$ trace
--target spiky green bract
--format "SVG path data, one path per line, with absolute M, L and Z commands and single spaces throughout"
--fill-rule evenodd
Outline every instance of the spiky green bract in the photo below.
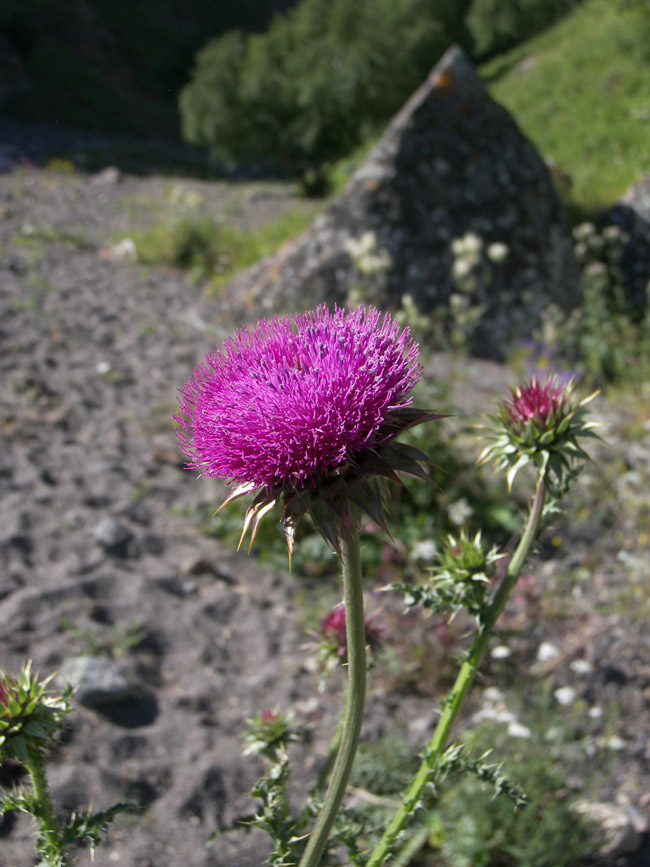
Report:
M 51 676 L 40 682 L 31 670 L 31 662 L 27 662 L 23 667 L 18 677 L 13 678 L 4 672 L 0 672 L 0 759 L 11 758 L 26 764 L 30 751 L 41 751 L 45 749 L 55 733 L 61 728 L 65 717 L 70 711 L 70 698 L 71 692 L 68 688 L 62 695 L 54 695 L 47 691 Z
M 400 590 L 405 593 L 405 603 L 409 608 L 421 603 L 427 609 L 437 612 L 450 607 L 453 616 L 463 607 L 473 615 L 480 616 L 485 603 L 485 594 L 491 580 L 495 575 L 497 561 L 505 555 L 499 553 L 496 547 L 492 547 L 489 551 L 485 551 L 479 531 L 473 538 L 468 537 L 464 530 L 457 538 L 450 534 L 438 557 L 438 563 L 432 567 L 430 580 L 420 585 L 401 583 L 391 585 L 390 589 Z
M 555 496 L 561 496 L 573 475 L 575 464 L 589 458 L 579 442 L 582 437 L 599 438 L 594 429 L 599 425 L 588 420 L 586 406 L 599 392 L 594 393 L 579 401 L 575 401 L 575 382 L 571 380 L 565 384 L 556 377 L 549 377 L 543 383 L 534 378 L 511 389 L 510 399 L 502 403 L 498 414 L 490 416 L 491 424 L 486 426 L 486 438 L 490 441 L 479 457 L 479 465 L 493 460 L 497 471 L 506 471 L 509 489 L 519 470 L 531 463 L 545 476 L 550 492 Z
M 273 710 L 268 710 L 254 716 L 246 721 L 247 729 L 245 737 L 245 744 L 244 755 L 262 755 L 273 763 L 281 760 L 285 754 L 287 745 L 291 742 L 299 740 L 301 736 L 301 728 L 294 723 L 295 715 L 290 711 L 286 713 Z

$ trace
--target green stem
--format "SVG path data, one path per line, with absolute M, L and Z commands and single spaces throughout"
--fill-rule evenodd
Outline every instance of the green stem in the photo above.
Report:
M 320 794 L 325 788 L 330 777 L 331 771 L 339 751 L 343 728 L 343 717 L 341 717 L 335 734 L 330 744 L 327 757 L 319 773 L 317 781 L 312 794 Z
M 64 852 L 56 823 L 48 789 L 45 772 L 45 764 L 42 752 L 37 749 L 28 749 L 26 764 L 32 784 L 36 808 L 33 814 L 39 826 L 39 837 L 45 847 L 43 851 L 39 851 L 44 863 L 56 867 L 68 867 L 69 863 L 68 855 Z
M 342 720 L 341 740 L 322 808 L 298 867 L 318 867 L 346 789 L 360 736 L 365 698 L 366 674 L 366 643 L 358 529 L 341 526 L 341 553 L 346 621 L 348 683 L 344 714 Z
M 449 735 L 484 654 L 495 625 L 504 608 L 539 532 L 545 496 L 544 474 L 540 474 L 535 495 L 525 529 L 505 575 L 481 621 L 478 632 L 471 648 L 461 667 L 455 683 L 446 701 L 437 727 L 425 753 L 425 758 L 403 798 L 401 806 L 373 851 L 365 867 L 381 867 L 385 862 L 395 841 L 419 803 L 426 785 L 430 781 L 432 772 L 446 747 Z

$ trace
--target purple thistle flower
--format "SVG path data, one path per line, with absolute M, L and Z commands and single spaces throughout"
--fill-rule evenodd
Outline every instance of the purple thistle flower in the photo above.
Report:
M 192 444 L 185 436 L 180 440 L 184 451 L 204 474 L 260 486 L 317 484 L 333 467 L 340 466 L 355 452 L 375 444 L 387 411 L 411 403 L 406 396 L 420 377 L 418 350 L 407 329 L 399 334 L 399 324 L 375 310 L 359 308 L 350 314 L 338 308 L 333 315 L 323 306 L 316 311 L 293 317 L 260 322 L 252 332 L 244 328 L 223 344 L 223 348 L 209 354 L 183 391 L 182 412 L 191 419 Z
M 225 479 L 236 486 L 226 502 L 248 493 L 258 492 L 245 520 L 244 534 L 251 525 L 253 538 L 261 518 L 280 496 L 284 502 L 284 521 L 291 553 L 296 522 L 308 510 L 314 515 L 313 495 L 334 481 L 378 473 L 396 479 L 395 469 L 426 476 L 418 462 L 425 456 L 403 445 L 401 453 L 386 451 L 388 442 L 406 428 L 439 415 L 409 408 L 411 390 L 420 378 L 419 349 L 409 331 L 375 308 L 337 309 L 332 313 L 323 305 L 316 310 L 288 317 L 260 321 L 253 330 L 242 329 L 207 356 L 181 391 L 179 444 L 191 467 L 201 469 L 203 475 Z M 382 516 L 382 496 L 366 488 L 354 501 L 376 519 Z M 327 504 L 334 516 L 347 521 L 348 490 L 332 489 Z M 338 551 L 337 533 L 330 519 L 322 515 L 314 519 L 320 531 Z

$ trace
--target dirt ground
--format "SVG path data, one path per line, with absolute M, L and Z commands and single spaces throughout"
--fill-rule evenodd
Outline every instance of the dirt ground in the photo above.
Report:
M 300 718 L 316 727 L 311 744 L 296 749 L 297 785 L 314 777 L 339 713 L 334 691 L 317 694 L 317 677 L 306 664 L 300 610 L 312 591 L 287 572 L 267 569 L 198 530 L 192 515 L 220 502 L 220 486 L 183 469 L 171 422 L 177 391 L 209 348 L 233 327 L 220 316 L 219 298 L 209 298 L 180 272 L 119 261 L 109 247 L 134 225 L 146 225 L 178 194 L 203 196 L 208 211 L 242 221 L 260 220 L 290 203 L 289 194 L 274 186 L 242 185 L 235 205 L 229 185 L 126 177 L 105 172 L 99 175 L 67 174 L 28 168 L 0 174 L 0 666 L 14 671 L 27 657 L 44 676 L 83 652 L 109 656 L 124 669 L 129 697 L 94 708 L 77 705 L 51 765 L 52 796 L 60 812 L 128 800 L 140 805 L 139 815 L 120 817 L 95 855 L 95 863 L 139 867 L 254 867 L 264 862 L 267 842 L 259 836 L 224 838 L 210 849 L 205 842 L 216 826 L 243 812 L 260 766 L 242 755 L 242 720 L 270 707 L 296 707 Z M 593 706 L 604 696 L 621 708 L 617 721 L 594 737 L 619 739 L 602 791 L 585 794 L 632 810 L 642 832 L 650 815 L 650 646 L 642 597 L 632 613 L 605 603 L 629 580 L 614 552 L 625 544 L 604 538 L 601 524 L 586 522 L 566 555 L 546 559 L 539 573 L 548 584 L 569 563 L 584 569 L 595 551 L 609 550 L 592 577 L 573 590 L 572 617 L 541 625 L 519 624 L 516 641 L 523 658 L 531 658 L 543 639 L 559 648 L 551 675 L 557 688 L 573 683 L 570 663 L 579 657 L 592 667 L 575 688 Z M 432 695 L 386 696 L 371 690 L 366 737 L 395 726 L 421 735 L 435 718 Z M 486 409 L 512 375 L 497 365 L 473 361 L 454 375 L 453 403 L 468 413 Z M 11 814 L 0 825 L 0 867 L 25 867 L 32 863 L 30 820 Z M 647 445 L 620 456 L 645 481 L 648 470 Z M 526 602 L 518 599 L 509 615 L 512 622 L 526 615 Z M 18 778 L 16 768 L 3 767 L 0 782 L 9 786 Z M 447 377 L 449 361 L 436 360 L 432 373 Z M 87 852 L 80 852 L 78 865 L 91 864 Z M 591 479 L 596 499 L 600 477 Z

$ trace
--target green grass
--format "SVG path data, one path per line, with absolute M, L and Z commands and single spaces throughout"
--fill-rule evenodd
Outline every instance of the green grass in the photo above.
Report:
M 572 177 L 572 203 L 584 213 L 595 212 L 614 203 L 629 186 L 650 169 L 650 15 L 639 0 L 635 3 L 622 0 L 586 0 L 569 16 L 548 31 L 484 65 L 480 71 L 494 98 L 510 110 L 525 133 L 534 143 L 545 158 L 551 159 Z
M 283 243 L 308 227 L 318 211 L 317 204 L 305 202 L 298 206 L 289 208 L 273 220 L 249 231 L 224 223 L 219 223 L 207 215 L 196 213 L 171 218 L 148 229 L 134 231 L 129 234 L 136 245 L 138 261 L 148 264 L 161 264 L 190 269 L 198 280 L 210 279 L 215 290 L 229 281 L 235 274 L 274 252 Z

